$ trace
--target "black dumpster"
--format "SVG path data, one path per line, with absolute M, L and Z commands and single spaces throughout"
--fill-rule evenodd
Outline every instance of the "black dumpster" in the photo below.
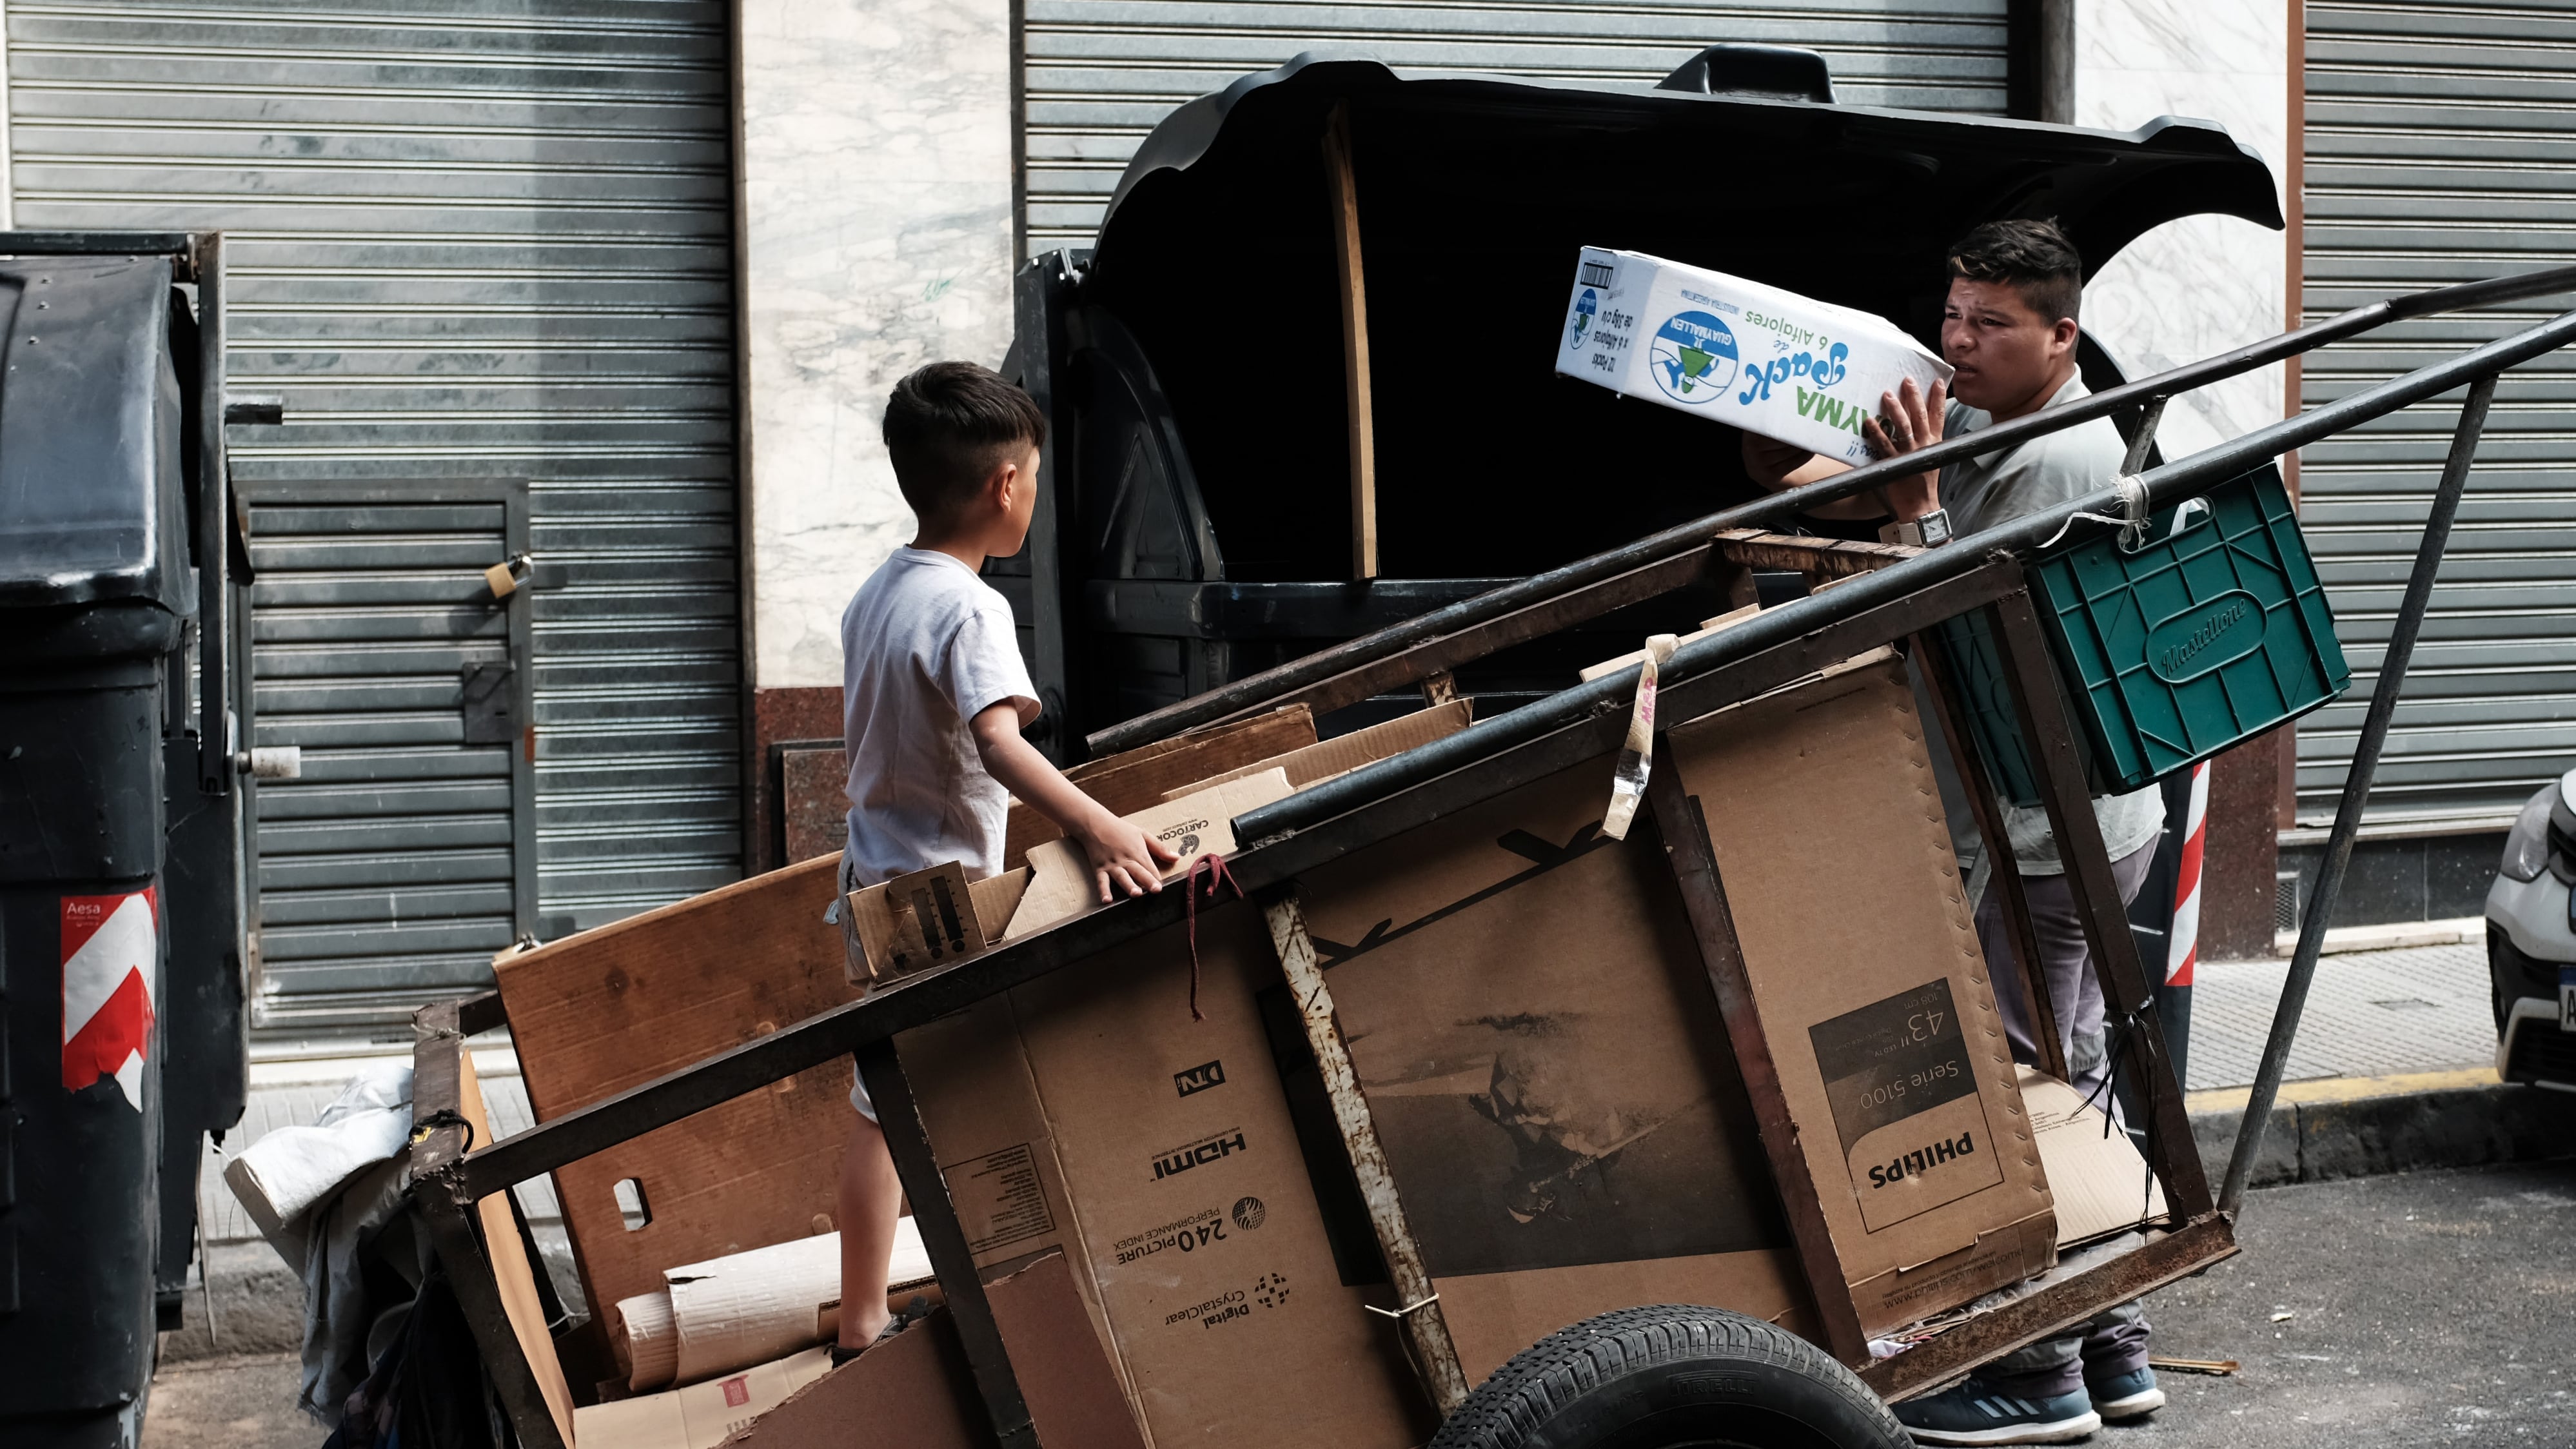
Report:
M 0 375 L 0 973 L 6 1056 L 0 1060 L 0 1441 L 15 1445 L 121 1445 L 137 1434 L 158 1326 L 174 1326 L 193 1227 L 193 1187 L 202 1131 L 237 1121 L 242 1095 L 239 816 L 227 797 L 232 757 L 222 736 L 225 630 L 199 635 L 200 620 L 223 617 L 225 503 L 201 484 L 220 464 L 193 303 L 175 284 L 196 277 L 199 247 L 179 237 L 165 254 L 19 256 L 0 261 L 6 368 Z
M 1374 61 L 1302 59 L 1181 107 L 1152 132 L 1120 180 L 1094 250 L 1047 253 L 1020 273 L 1013 363 L 1055 424 L 1031 548 L 991 570 L 1018 607 L 1048 713 L 1042 745 L 1064 760 L 1083 758 L 1086 734 L 1411 615 L 1752 497 L 1732 431 L 1553 376 L 1551 360 L 1581 245 L 1627 248 L 1726 271 L 1881 315 L 1937 344 L 1945 246 L 1980 220 L 2053 215 L 2096 269 L 2152 226 L 2205 211 L 2281 225 L 2273 179 L 2261 160 L 2212 124 L 2163 118 L 2131 133 L 1835 105 L 1822 59 L 1767 47 L 1714 47 L 1650 91 L 1390 70 Z M 1684 598 L 1495 656 L 1456 681 L 1484 713 L 1572 683 L 1576 668 L 1722 610 L 1718 599 Z M 1340 252 L 1354 233 L 1365 291 L 1379 571 L 1355 580 L 1352 431 Z M 1324 729 L 1348 728 L 1401 701 L 1353 704 Z M 1349 209 L 1339 204 L 1328 143 L 1348 158 Z M 2087 346 L 2089 384 L 2118 380 L 2108 356 Z

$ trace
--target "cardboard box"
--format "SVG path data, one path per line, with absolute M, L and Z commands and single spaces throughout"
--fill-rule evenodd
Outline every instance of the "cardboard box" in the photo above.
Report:
M 2162 1188 L 2125 1130 L 2110 1130 L 2104 1111 L 2087 1103 L 2072 1086 L 2023 1065 L 2017 1075 L 2055 1205 L 2059 1248 L 2066 1249 L 2118 1234 L 2168 1214 Z
M 1284 770 L 1271 766 L 1122 817 L 1177 852 L 1178 859 L 1162 873 L 1166 881 L 1181 877 L 1201 854 L 1229 855 L 1237 848 L 1232 831 L 1233 817 L 1293 793 Z M 1087 857 L 1076 842 L 1059 838 L 1030 848 L 1031 877 L 1014 913 L 1005 939 L 1017 938 L 1099 905 L 1097 885 Z
M 1553 1331 L 1609 1309 L 1663 1302 L 1703 1303 L 1811 1329 L 1785 1223 L 1694 937 L 1651 829 L 1614 842 L 1599 833 L 1613 762 L 1605 756 L 1354 853 L 1300 878 L 1300 901 L 1386 1154 L 1470 1383 Z
M 973 1449 L 992 1440 L 949 1315 L 936 1311 L 921 1323 L 802 1389 L 725 1441 L 736 1449 L 845 1449 L 849 1446 L 901 1445 L 901 1449 Z M 1061 1253 L 1050 1252 L 987 1278 L 985 1293 L 1038 1438 L 1050 1449 L 1142 1449 L 1143 1442 Z
M 1192 1019 L 1192 952 L 1178 924 L 900 1037 L 897 1044 L 979 1267 L 1062 1247 L 1148 1443 L 1399 1449 L 1430 1433 L 1392 1328 L 1362 1305 L 1394 1306 L 1364 1221 L 1329 1231 L 1315 1182 L 1334 1167 L 1303 1142 L 1271 1044 L 1285 994 L 1259 909 L 1232 898 L 1197 917 L 1197 1020 Z
M 1168 792 L 1164 799 L 1172 800 L 1272 768 L 1282 769 L 1291 788 L 1301 789 L 1375 761 L 1453 734 L 1470 724 L 1471 700 L 1462 699 L 1425 709 L 1248 765 Z
M 1670 761 L 1707 821 L 1762 1026 L 1864 1328 L 1876 1334 L 2047 1269 L 2058 1241 L 2052 1201 L 1971 920 L 1902 659 L 1881 649 L 1824 675 L 1669 731 Z
M 1925 390 L 1953 372 L 1947 364 L 1885 319 L 1748 280 L 1632 252 L 1585 247 L 1556 354 L 1556 370 L 1634 397 L 1811 449 L 1854 466 L 1871 460 L 1861 425 L 1880 411 L 1880 398 L 1910 378 Z
M 818 1347 L 716 1379 L 679 1389 L 582 1407 L 575 1410 L 573 1443 L 583 1449 L 711 1449 L 761 1415 L 785 1402 L 795 1391 L 831 1372 L 829 1349 Z

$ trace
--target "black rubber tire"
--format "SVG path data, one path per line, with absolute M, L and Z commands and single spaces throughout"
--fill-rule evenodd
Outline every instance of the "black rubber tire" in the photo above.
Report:
M 1719 1449 L 1909 1449 L 1913 1441 L 1883 1403 L 1855 1375 L 1812 1344 L 1761 1320 L 1715 1308 L 1663 1305 L 1618 1310 L 1566 1328 L 1516 1356 L 1475 1391 L 1432 1440 L 1432 1449 Z

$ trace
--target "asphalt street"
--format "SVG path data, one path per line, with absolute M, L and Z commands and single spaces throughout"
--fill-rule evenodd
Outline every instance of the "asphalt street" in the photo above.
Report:
M 2566 1256 L 2576 1229 L 2576 1160 L 2496 1169 L 2406 1174 L 2277 1188 L 2250 1194 L 2242 1222 L 2240 1256 L 2149 1299 L 2155 1354 L 2241 1361 L 2242 1371 L 2226 1378 L 2164 1373 L 2169 1407 L 2142 1427 L 2108 1427 L 2091 1442 L 2106 1449 L 2309 1449 L 2456 1443 L 2576 1446 L 2576 1357 L 2568 1352 L 2576 1321 L 2576 1271 Z
M 2576 1233 L 2576 1161 L 2497 1169 L 2396 1175 L 2262 1190 L 2248 1198 L 2240 1256 L 2149 1301 L 2158 1355 L 2240 1361 L 2240 1373 L 2223 1378 L 2166 1373 L 2169 1408 L 2142 1426 L 2106 1428 L 2091 1441 L 2099 1449 L 2349 1449 L 2453 1443 L 2576 1446 L 2576 1271 L 2566 1256 Z M 272 1356 L 170 1365 L 155 1385 L 144 1449 L 310 1449 L 324 1434 L 289 1408 L 296 1380 L 292 1358 Z

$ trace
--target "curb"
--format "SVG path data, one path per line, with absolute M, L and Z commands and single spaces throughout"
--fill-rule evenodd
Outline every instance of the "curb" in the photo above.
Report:
M 2576 1156 L 2576 1097 L 2539 1088 L 2501 1083 L 2491 1068 L 2286 1083 L 2278 1094 L 2249 1185 L 2257 1188 L 2408 1171 L 2468 1167 Z M 2224 1177 L 2250 1091 L 2235 1088 L 2191 1093 L 2187 1099 L 2194 1136 L 2214 1192 Z

